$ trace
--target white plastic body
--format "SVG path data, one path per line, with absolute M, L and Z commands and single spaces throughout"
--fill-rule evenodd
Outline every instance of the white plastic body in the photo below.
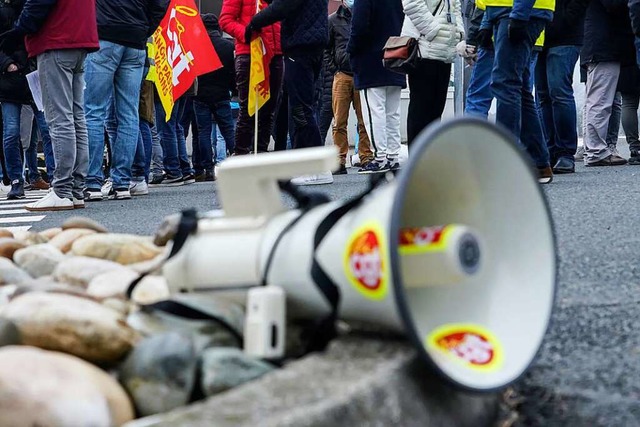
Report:
M 244 334 L 244 352 L 251 356 L 264 359 L 278 359 L 284 357 L 284 348 L 286 325 L 286 308 L 285 293 L 282 288 L 275 286 L 251 288 L 247 295 L 246 316 Z

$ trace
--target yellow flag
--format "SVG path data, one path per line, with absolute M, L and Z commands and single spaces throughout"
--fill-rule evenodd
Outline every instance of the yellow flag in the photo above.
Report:
M 254 116 L 256 109 L 260 109 L 270 98 L 270 90 L 265 67 L 268 66 L 269 61 L 266 57 L 266 52 L 261 37 L 258 37 L 251 42 L 251 53 L 250 76 L 249 89 L 248 110 L 249 116 Z

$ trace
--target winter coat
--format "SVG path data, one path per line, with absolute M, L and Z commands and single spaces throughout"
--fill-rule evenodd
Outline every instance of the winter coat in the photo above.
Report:
M 258 29 L 282 21 L 281 30 L 282 46 L 284 54 L 305 53 L 316 51 L 320 52 L 326 47 L 328 40 L 328 0 L 274 0 L 271 4 L 260 12 L 251 20 L 251 24 Z
M 626 0 L 591 0 L 586 12 L 584 31 L 584 42 L 581 54 L 581 64 L 585 65 L 590 63 L 609 62 L 620 62 L 623 66 L 635 63 L 635 54 L 634 39 Z
M 96 18 L 96 7 L 95 2 L 88 2 L 84 0 L 58 0 L 54 2 L 47 0 L 31 0 L 26 3 L 16 27 L 27 35 L 26 40 L 26 47 L 30 58 L 51 50 L 74 49 L 81 49 L 91 53 L 99 48 Z M 83 19 L 78 19 L 79 15 Z
M 635 35 L 637 45 L 640 45 L 640 0 L 629 0 L 628 4 L 632 29 Z M 638 64 L 640 67 L 640 55 L 637 55 Z
M 28 59 L 24 41 L 16 45 L 5 44 L 0 54 L 0 102 L 9 102 L 23 104 L 30 102 L 31 98 L 25 75 L 34 70 Z M 0 32 L 5 32 L 13 29 L 14 25 L 22 10 L 24 4 L 24 0 L 13 0 L 9 2 L 0 1 Z M 6 70 L 11 64 L 15 64 L 19 70 L 12 72 Z
M 589 4 L 589 0 L 556 0 L 556 8 L 554 14 L 553 21 L 547 25 L 545 39 L 545 48 L 550 48 L 560 46 L 582 46 L 584 37 L 584 23 L 586 10 Z
M 482 23 L 484 16 L 484 10 L 474 7 L 473 11 L 470 11 L 468 16 L 465 16 L 466 28 L 466 43 L 469 45 L 476 46 L 476 47 L 480 45 L 479 34 Z
M 456 45 L 464 39 L 464 24 L 461 13 L 461 8 L 459 0 L 403 0 L 404 11 L 406 16 L 402 30 L 402 35 L 418 39 L 421 57 L 425 59 L 437 60 L 447 63 L 453 63 L 456 57 Z
M 223 38 L 218 22 L 214 15 L 204 15 L 203 20 L 208 32 L 209 37 L 222 63 L 223 67 L 217 70 L 199 77 L 199 85 L 197 99 L 205 99 L 212 102 L 229 101 L 231 97 L 230 93 L 233 91 L 236 85 L 235 78 L 234 55 L 234 43 L 227 39 Z
M 357 90 L 379 87 L 392 86 L 406 87 L 406 76 L 386 69 L 383 65 L 383 48 L 391 36 L 400 36 L 404 15 L 402 7 L 402 0 L 357 0 L 352 11 L 352 22 L 350 38 L 347 48 L 350 58 L 351 66 L 354 73 L 354 82 Z
M 245 28 L 256 14 L 256 0 L 223 0 L 222 9 L 219 19 L 219 23 L 223 31 L 232 36 L 235 40 L 235 49 L 236 55 L 250 55 L 250 46 L 245 43 Z M 276 55 L 282 55 L 281 38 L 281 23 L 273 23 L 275 24 L 263 27 L 259 32 L 268 49 Z M 263 10 L 267 5 L 262 2 L 261 7 Z
M 341 5 L 336 12 L 329 16 L 329 42 L 326 50 L 327 54 L 326 60 L 330 61 L 330 68 L 347 74 L 353 75 L 350 63 L 349 55 L 347 51 L 347 45 L 349 41 L 352 13 L 347 7 Z
M 96 0 L 96 7 L 99 39 L 137 49 L 145 49 L 146 41 L 156 30 L 167 11 L 168 0 Z

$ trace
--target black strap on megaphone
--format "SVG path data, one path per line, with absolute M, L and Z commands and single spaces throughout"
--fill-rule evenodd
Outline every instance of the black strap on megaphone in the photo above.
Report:
M 141 310 L 146 313 L 151 313 L 155 311 L 159 311 L 189 320 L 214 321 L 229 333 L 233 338 L 237 340 L 240 347 L 243 347 L 243 336 L 235 328 L 222 318 L 205 312 L 173 300 L 166 300 L 151 304 L 140 305 Z M 190 209 L 182 212 L 176 233 L 173 239 L 173 244 L 169 256 L 162 262 L 166 262 L 178 254 L 183 247 L 190 236 L 198 230 L 198 217 L 195 209 Z M 131 299 L 133 293 L 138 284 L 154 270 L 150 270 L 142 274 L 131 283 L 126 292 L 127 299 Z

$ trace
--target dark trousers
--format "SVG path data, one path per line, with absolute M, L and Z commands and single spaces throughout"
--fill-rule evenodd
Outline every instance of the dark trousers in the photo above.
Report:
M 322 52 L 308 52 L 287 56 L 285 64 L 285 82 L 289 97 L 289 112 L 293 123 L 292 144 L 294 148 L 301 148 L 318 147 L 323 145 L 314 107 L 316 82 L 319 76 L 322 63 Z
M 194 103 L 194 109 L 199 137 L 194 143 L 194 168 L 197 174 L 213 169 L 215 157 L 212 138 L 212 131 L 215 125 L 217 124 L 225 141 L 226 149 L 231 152 L 233 151 L 235 142 L 235 132 L 234 121 L 229 100 L 217 100 L 202 98 L 198 98 Z
M 289 122 L 288 95 L 285 87 L 283 89 L 277 110 L 273 132 L 273 136 L 275 141 L 274 151 L 283 151 L 287 149 L 287 141 L 289 134 Z
M 423 129 L 433 122 L 440 120 L 445 108 L 451 72 L 451 64 L 429 59 L 420 59 L 417 66 L 409 75 L 410 98 L 407 122 L 408 143 L 411 144 Z
M 238 55 L 235 60 L 236 80 L 240 108 L 235 137 L 235 154 L 248 154 L 253 150 L 254 140 L 254 127 L 255 123 L 254 116 L 249 116 L 248 109 L 250 69 L 250 55 Z M 259 110 L 258 117 L 258 152 L 266 152 L 269 144 L 275 116 L 276 109 L 282 86 L 283 76 L 283 61 L 282 56 L 276 56 L 271 60 L 270 69 L 270 75 L 269 79 L 271 96 L 268 102 Z

